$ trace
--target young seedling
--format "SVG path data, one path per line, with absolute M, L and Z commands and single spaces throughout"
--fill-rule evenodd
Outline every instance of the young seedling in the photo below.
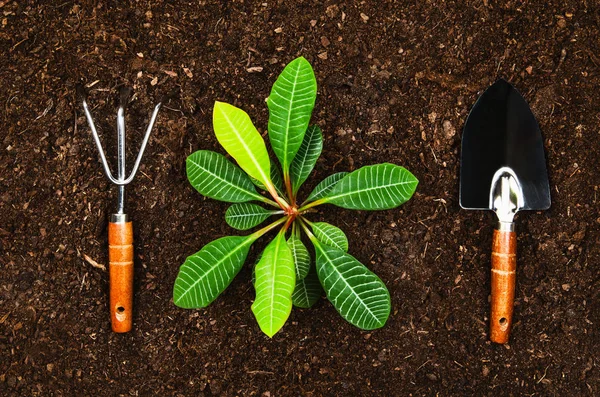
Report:
M 316 79 L 310 63 L 301 56 L 287 65 L 273 86 L 267 102 L 269 110 L 268 132 L 270 144 L 282 171 L 269 158 L 265 142 L 244 111 L 226 103 L 214 102 L 213 125 L 217 139 L 239 167 L 219 153 L 203 150 L 191 154 L 187 159 L 187 175 L 192 186 L 206 197 L 233 203 L 226 212 L 225 219 L 230 226 L 239 230 L 251 229 L 272 216 L 280 216 L 276 221 L 249 235 L 223 237 L 211 242 L 186 260 L 181 267 L 174 286 L 174 303 L 181 308 L 205 308 L 224 291 L 243 266 L 251 246 L 257 239 L 274 229 L 280 228 L 275 237 L 264 249 L 254 269 L 254 283 L 256 298 L 251 308 L 262 331 L 270 337 L 279 331 L 288 319 L 293 306 L 309 308 L 321 297 L 323 287 L 329 300 L 344 319 L 363 330 L 381 328 L 387 321 L 391 308 L 389 292 L 381 279 L 348 253 L 348 240 L 342 230 L 325 222 L 312 222 L 307 219 L 308 210 L 322 204 L 332 204 L 343 208 L 361 210 L 381 210 L 395 208 L 407 201 L 414 192 L 419 181 L 405 168 L 389 163 L 366 166 L 349 173 L 341 172 L 330 176 L 317 185 L 304 202 L 298 203 L 297 193 L 311 173 L 322 150 L 323 140 L 320 128 L 309 124 L 317 93 Z M 302 231 L 314 247 L 315 259 L 314 264 L 301 236 Z M 269 192 L 271 199 L 261 195 L 258 191 Z

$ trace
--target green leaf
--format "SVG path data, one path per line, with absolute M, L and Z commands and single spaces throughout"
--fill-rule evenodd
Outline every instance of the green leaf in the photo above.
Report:
M 227 224 L 236 229 L 241 230 L 248 230 L 260 224 L 270 216 L 274 214 L 281 213 L 281 211 L 271 211 L 263 208 L 258 205 L 250 203 L 238 203 L 229 207 L 226 212 L 225 217 Z
M 289 167 L 303 140 L 315 102 L 317 90 L 316 79 L 311 65 L 305 58 L 299 57 L 288 64 L 284 69 L 273 86 L 267 102 L 269 113 L 268 132 L 272 147 L 281 164 L 285 176 L 289 171 Z
M 198 252 L 188 258 L 180 268 L 174 287 L 173 297 L 175 305 L 184 308 L 198 308 L 207 306 L 223 292 L 240 270 L 247 256 L 251 244 L 257 239 L 253 235 L 248 236 L 233 236 L 223 237 L 209 243 Z
M 262 331 L 270 337 L 277 333 L 285 323 L 291 312 L 292 304 L 292 295 L 296 280 L 292 253 L 285 240 L 285 233 L 280 232 L 277 236 L 265 249 L 259 262 L 255 268 L 255 282 L 256 298 L 252 306 L 252 310 Z
M 310 308 L 316 303 L 321 296 L 322 288 L 315 270 L 311 268 L 311 270 L 304 279 L 296 280 L 296 284 L 292 298 L 293 305 L 302 308 Z
M 350 323 L 364 330 L 370 330 L 382 327 L 388 319 L 391 309 L 391 302 L 389 293 L 384 283 L 373 273 L 352 256 L 336 248 L 321 244 L 315 241 L 317 273 L 320 281 L 326 292 L 328 298 L 340 315 Z
M 315 201 L 324 197 L 333 189 L 338 182 L 348 174 L 347 172 L 340 172 L 329 176 L 319 183 L 313 190 L 305 201 L 305 203 Z
M 418 183 L 416 177 L 403 167 L 388 163 L 384 163 L 360 168 L 344 177 L 328 194 L 323 201 L 343 208 L 363 210 L 379 210 L 395 208 L 408 200 L 414 193 Z
M 193 187 L 201 194 L 207 197 L 223 201 L 232 202 L 245 202 L 253 200 L 258 200 L 265 201 L 264 197 L 258 194 L 249 177 L 240 169 L 220 154 L 212 151 L 201 150 L 195 152 L 189 156 L 186 161 L 186 168 L 188 179 Z
M 281 197 L 285 197 L 285 191 L 282 177 L 278 166 L 271 160 L 271 169 L 270 174 L 271 180 L 277 192 Z M 261 182 L 253 178 L 251 178 L 252 183 L 260 189 L 265 191 L 269 191 Z
M 270 162 L 264 140 L 254 126 L 247 113 L 237 107 L 221 102 L 216 101 L 214 106 L 213 115 L 213 127 L 218 141 L 248 175 L 260 181 L 265 186 L 271 185 L 270 174 Z
M 290 172 L 294 196 L 297 193 L 300 187 L 306 180 L 312 171 L 321 153 L 323 146 L 323 139 L 321 129 L 317 126 L 310 126 L 307 130 L 301 145 L 291 164 Z
M 294 260 L 296 275 L 296 279 L 299 280 L 305 278 L 308 273 L 310 266 L 310 256 L 308 250 L 301 240 L 299 236 L 292 234 L 287 241 L 287 243 L 291 251 Z
M 337 248 L 345 252 L 349 251 L 348 250 L 348 240 L 346 236 L 342 230 L 335 226 L 324 222 L 317 222 L 313 223 L 309 223 L 314 233 L 316 238 L 322 243 L 329 246 Z

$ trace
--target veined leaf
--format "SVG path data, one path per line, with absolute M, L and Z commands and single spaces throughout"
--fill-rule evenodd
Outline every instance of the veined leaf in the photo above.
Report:
M 256 298 L 252 306 L 252 310 L 262 331 L 270 337 L 277 333 L 285 323 L 291 312 L 292 304 L 291 296 L 294 290 L 296 280 L 292 253 L 286 242 L 284 233 L 280 232 L 276 237 L 265 249 L 259 262 L 255 268 L 255 282 Z
M 186 161 L 186 168 L 188 179 L 193 187 L 201 194 L 208 197 L 223 201 L 232 202 L 245 202 L 253 200 L 259 200 L 264 201 L 264 197 L 258 194 L 248 176 L 240 169 L 220 154 L 212 151 L 201 150 L 195 152 L 189 156 Z
M 285 197 L 285 192 L 283 180 L 281 173 L 278 166 L 272 161 L 270 162 L 271 166 L 270 173 L 271 180 L 277 192 L 281 197 Z M 257 179 L 251 178 L 252 183 L 260 189 L 265 191 L 269 190 L 259 181 Z
M 296 279 L 299 280 L 305 278 L 308 273 L 310 266 L 310 256 L 308 250 L 301 240 L 299 236 L 292 234 L 287 241 L 287 243 L 291 251 L 294 260 L 296 275 Z
M 254 126 L 247 113 L 240 109 L 229 104 L 217 101 L 214 106 L 213 115 L 213 128 L 218 141 L 248 175 L 258 180 L 266 186 L 270 186 L 270 162 L 264 140 Z
M 321 296 L 322 288 L 315 270 L 311 268 L 311 270 L 304 279 L 296 280 L 296 284 L 292 298 L 293 305 L 302 308 L 310 308 L 316 303 Z
M 281 164 L 285 176 L 289 171 L 289 167 L 303 140 L 314 107 L 317 90 L 316 79 L 311 65 L 305 58 L 299 57 L 288 64 L 284 69 L 273 86 L 267 102 L 269 113 L 268 132 L 272 147 Z
M 321 242 L 326 245 L 337 248 L 345 252 L 349 251 L 348 250 L 348 240 L 346 236 L 343 231 L 339 228 L 333 225 L 329 224 L 325 222 L 317 222 L 313 223 L 310 223 L 310 225 L 316 238 Z
M 391 309 L 391 302 L 389 293 L 384 283 L 373 273 L 352 256 L 336 248 L 315 242 L 317 272 L 320 281 L 326 292 L 328 298 L 342 317 L 352 324 L 364 330 L 370 330 L 382 327 L 388 319 Z
M 307 130 L 301 145 L 291 164 L 290 173 L 292 184 L 292 188 L 294 195 L 297 193 L 300 187 L 306 180 L 312 171 L 321 153 L 323 146 L 323 139 L 321 129 L 317 126 L 310 126 Z
M 173 297 L 175 305 L 184 308 L 198 308 L 207 306 L 223 292 L 240 270 L 247 256 L 251 244 L 257 239 L 253 235 L 248 236 L 233 236 L 223 237 L 209 243 L 198 252 L 188 258 L 180 268 L 174 287 Z
M 305 201 L 305 203 L 315 201 L 326 196 L 335 186 L 338 182 L 348 174 L 347 172 L 338 172 L 340 173 L 333 174 L 329 176 L 319 183 L 313 190 Z
M 395 208 L 410 199 L 419 183 L 415 176 L 403 167 L 388 163 L 369 166 L 363 167 L 347 175 L 341 180 L 336 185 L 324 199 L 324 202 L 348 209 L 369 210 L 379 210 Z
M 236 229 L 241 230 L 248 230 L 260 224 L 270 216 L 281 212 L 283 211 L 273 211 L 265 209 L 256 204 L 248 203 L 237 203 L 229 207 L 226 212 L 225 217 L 227 224 Z

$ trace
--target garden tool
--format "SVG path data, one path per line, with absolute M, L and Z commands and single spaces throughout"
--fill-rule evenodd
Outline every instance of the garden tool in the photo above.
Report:
M 113 176 L 109 166 L 90 111 L 87 103 L 85 89 L 78 84 L 77 91 L 80 98 L 107 177 L 114 184 L 118 186 L 117 205 L 117 212 L 111 215 L 108 230 L 110 305 L 112 331 L 119 333 L 129 332 L 132 327 L 133 303 L 133 280 L 134 266 L 133 225 L 124 211 L 125 201 L 125 186 L 133 180 L 138 169 L 156 119 L 161 103 L 155 106 L 138 154 L 131 172 L 126 178 L 125 153 L 125 109 L 131 94 L 131 90 L 125 87 L 121 88 L 117 116 L 117 178 Z
M 514 220 L 515 213 L 522 210 L 547 210 L 551 205 L 550 191 L 541 132 L 534 116 L 525 100 L 513 86 L 504 80 L 498 80 L 482 94 L 471 110 L 463 130 L 460 176 L 460 204 L 462 208 L 472 210 L 491 210 L 495 212 L 499 221 L 493 233 L 491 260 L 491 297 L 490 340 L 497 343 L 507 343 L 511 331 L 514 301 L 517 257 L 516 252 L 517 241 Z

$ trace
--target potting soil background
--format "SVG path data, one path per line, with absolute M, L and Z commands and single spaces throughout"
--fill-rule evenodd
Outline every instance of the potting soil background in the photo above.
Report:
M 311 396 L 600 395 L 599 345 L 600 305 L 599 191 L 600 125 L 600 10 L 596 1 L 392 1 L 334 2 L 164 1 L 84 2 L 0 1 L 0 121 L 0 395 L 7 396 L 141 395 Z M 386 161 L 406 166 L 421 180 L 416 194 L 406 205 L 390 211 L 356 212 L 323 205 L 310 218 L 338 224 L 349 236 L 350 253 L 380 276 L 390 291 L 393 309 L 386 327 L 372 332 L 361 331 L 345 322 L 325 298 L 309 310 L 294 309 L 287 325 L 271 340 L 261 333 L 250 310 L 254 296 L 250 271 L 266 239 L 253 246 L 246 265 L 228 289 L 206 310 L 181 310 L 172 303 L 172 286 L 183 260 L 215 238 L 238 233 L 223 223 L 228 204 L 201 197 L 186 180 L 185 159 L 193 150 L 208 149 L 222 152 L 211 130 L 211 112 L 215 99 L 246 109 L 262 134 L 266 132 L 268 113 L 265 98 L 285 64 L 301 54 L 313 64 L 320 90 L 312 122 L 324 129 L 324 150 L 314 172 L 299 194 L 304 197 L 318 182 L 330 174 Z M 549 211 L 521 213 L 516 217 L 519 252 L 514 330 L 508 346 L 493 345 L 488 340 L 490 249 L 494 218 L 492 213 L 461 210 L 457 201 L 461 130 L 469 110 L 482 91 L 501 76 L 513 83 L 529 102 L 543 130 L 553 201 Z M 116 189 L 108 183 L 74 89 L 77 81 L 89 85 L 89 100 L 110 160 L 115 161 L 115 99 L 118 85 L 133 86 L 136 95 L 128 110 L 128 162 L 131 166 L 153 105 L 164 97 L 164 104 L 136 179 L 127 189 L 127 208 L 135 227 L 135 330 L 122 336 L 110 332 L 107 272 L 83 257 L 107 266 L 107 217 L 115 207 Z

